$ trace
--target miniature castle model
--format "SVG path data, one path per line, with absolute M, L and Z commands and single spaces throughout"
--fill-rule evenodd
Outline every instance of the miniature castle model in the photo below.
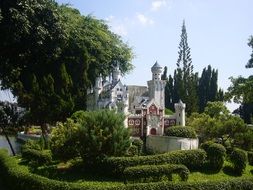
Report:
M 121 73 L 118 65 L 114 68 L 112 73 L 112 77 L 109 77 L 109 80 L 102 80 L 102 77 L 98 77 L 96 81 L 95 85 L 93 89 L 89 90 L 88 95 L 87 108 L 88 110 L 105 109 L 114 109 L 118 112 L 124 113 L 126 117 L 125 123 L 126 127 L 131 128 L 133 138 L 134 137 L 139 137 L 151 135 L 163 135 L 166 128 L 174 125 L 178 125 L 185 126 L 185 104 L 181 100 L 175 104 L 175 113 L 172 115 L 165 115 L 165 89 L 166 81 L 161 80 L 162 67 L 156 62 L 151 68 L 152 76 L 152 80 L 148 81 L 148 88 L 144 86 L 129 86 L 123 85 L 120 79 Z

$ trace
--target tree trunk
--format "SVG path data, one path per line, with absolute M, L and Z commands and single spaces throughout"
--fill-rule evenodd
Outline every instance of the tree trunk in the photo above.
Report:
M 11 143 L 7 134 L 4 129 L 3 125 L 1 125 L 2 130 L 4 135 L 5 136 L 8 143 L 12 152 L 13 156 L 15 156 L 15 152 Z

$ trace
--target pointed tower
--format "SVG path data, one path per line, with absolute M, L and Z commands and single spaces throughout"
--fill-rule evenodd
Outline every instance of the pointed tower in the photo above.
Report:
M 174 105 L 175 109 L 176 119 L 176 124 L 181 126 L 185 126 L 185 111 L 186 105 L 187 104 L 183 103 L 180 99 L 179 102 Z
M 117 65 L 113 67 L 112 78 L 112 83 L 114 84 L 119 81 L 121 76 L 121 72 L 119 68 L 119 64 L 117 62 Z
M 152 99 L 153 98 L 157 104 L 158 104 L 160 108 L 164 109 L 165 107 L 165 92 L 164 90 L 166 83 L 165 81 L 161 80 L 162 67 L 159 65 L 157 61 L 156 62 L 152 67 L 151 69 L 152 75 L 152 80 L 148 81 L 149 95 L 150 99 Z

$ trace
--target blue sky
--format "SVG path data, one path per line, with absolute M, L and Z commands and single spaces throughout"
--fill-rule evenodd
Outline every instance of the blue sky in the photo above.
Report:
M 230 84 L 229 77 L 238 75 L 247 76 L 252 74 L 252 69 L 245 69 L 245 65 L 250 57 L 251 50 L 247 45 L 249 36 L 253 34 L 253 13 L 252 9 L 253 5 L 253 0 L 154 0 L 91 0 L 56 0 L 60 3 L 68 3 L 73 7 L 79 9 L 83 15 L 91 14 L 97 18 L 106 20 L 110 26 L 112 31 L 122 36 L 123 40 L 131 46 L 136 57 L 133 61 L 135 68 L 131 73 L 123 78 L 123 82 L 127 84 L 146 85 L 146 81 L 151 78 L 150 67 L 157 61 L 162 66 L 168 66 L 168 74 L 172 74 L 175 68 L 178 55 L 178 45 L 180 41 L 181 28 L 183 19 L 185 19 L 188 36 L 188 43 L 191 48 L 192 62 L 194 66 L 194 71 L 201 73 L 204 67 L 210 64 L 214 68 L 218 69 L 219 75 L 219 86 L 225 90 Z

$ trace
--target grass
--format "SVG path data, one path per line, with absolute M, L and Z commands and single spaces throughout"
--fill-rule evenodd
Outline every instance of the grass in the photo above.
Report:
M 225 161 L 223 169 L 218 173 L 214 173 L 209 171 L 195 172 L 191 172 L 191 174 L 189 176 L 188 182 L 202 182 L 215 181 L 229 179 L 233 178 L 240 177 L 240 176 L 235 175 L 232 170 L 231 164 L 229 162 Z M 247 166 L 242 176 L 247 177 L 253 177 L 253 166 L 247 165 Z
M 123 179 L 110 177 L 106 175 L 103 175 L 101 171 L 99 172 L 94 171 L 90 170 L 85 170 L 81 165 L 81 161 L 77 160 L 71 162 L 54 164 L 50 166 L 45 166 L 39 167 L 35 170 L 30 168 L 31 171 L 39 175 L 47 177 L 51 179 L 56 179 L 56 180 L 80 183 L 84 185 L 92 185 L 94 186 L 103 184 L 103 186 L 114 186 L 124 185 Z M 188 182 L 205 182 L 222 180 L 235 178 L 240 176 L 235 175 L 232 170 L 231 164 L 229 162 L 225 161 L 223 169 L 217 173 L 210 171 L 204 170 L 206 171 L 195 171 L 190 173 L 189 177 Z M 253 166 L 247 165 L 242 177 L 253 177 Z M 173 174 L 173 183 L 181 183 L 179 176 Z M 163 181 L 168 181 L 165 177 Z M 24 163 L 19 163 L 22 164 L 24 167 Z

